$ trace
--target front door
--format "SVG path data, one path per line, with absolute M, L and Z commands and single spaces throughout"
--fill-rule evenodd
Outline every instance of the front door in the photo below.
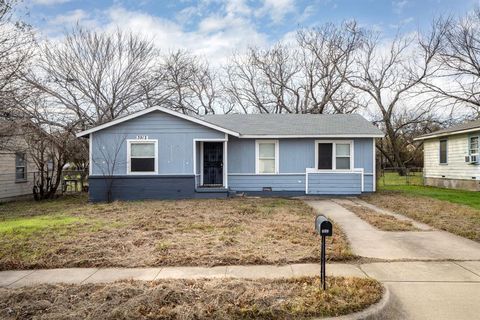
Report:
M 208 186 L 223 186 L 223 142 L 204 142 L 203 149 L 203 185 Z

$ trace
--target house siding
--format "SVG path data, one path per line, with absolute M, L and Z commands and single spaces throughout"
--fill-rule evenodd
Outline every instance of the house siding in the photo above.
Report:
M 229 174 L 229 185 L 231 190 L 244 192 L 253 191 L 263 191 L 263 187 L 272 188 L 272 192 L 283 191 L 305 191 L 305 175 L 287 175 L 283 174 L 275 175 L 233 175 Z
M 92 175 L 123 175 L 127 173 L 127 144 L 126 140 L 135 139 L 137 135 L 146 135 L 151 140 L 158 140 L 158 173 L 175 175 L 182 174 L 193 174 L 193 143 L 194 139 L 224 139 L 226 134 L 161 112 L 153 112 L 92 134 L 92 159 L 93 163 L 92 170 Z M 113 172 L 111 170 L 113 166 L 109 166 L 105 158 L 111 160 L 115 159 L 115 154 L 117 154 L 117 160 Z
M 478 180 L 480 180 L 480 165 L 476 164 L 469 164 L 465 162 L 464 158 L 468 153 L 468 139 L 472 134 L 461 134 L 459 135 L 447 136 L 447 164 L 440 164 L 439 153 L 439 149 L 440 139 L 430 139 L 424 141 L 424 178 L 440 178 L 451 179 L 470 180 L 474 177 Z M 480 134 L 478 131 L 476 135 Z
M 361 181 L 362 177 L 361 173 L 308 173 L 308 194 L 321 194 L 356 195 L 362 193 L 361 186 Z

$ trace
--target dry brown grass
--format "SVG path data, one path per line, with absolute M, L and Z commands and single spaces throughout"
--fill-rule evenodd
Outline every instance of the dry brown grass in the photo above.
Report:
M 359 311 L 380 300 L 383 291 L 380 283 L 372 279 L 346 278 L 328 278 L 328 291 L 320 290 L 319 277 L 278 280 L 246 280 L 242 279 L 204 280 L 174 280 L 158 282 L 125 281 L 109 284 L 61 285 L 45 285 L 15 289 L 0 289 L 0 318 L 5 319 L 31 319 L 34 315 L 36 319 L 220 319 L 304 319 L 321 316 L 335 316 Z
M 31 202 L 12 204 L 0 206 L 0 216 L 5 217 L 3 224 L 18 219 L 12 232 L 0 234 L 0 269 L 52 268 L 67 267 L 132 267 L 190 265 L 269 264 L 316 262 L 319 258 L 319 240 L 313 229 L 315 212 L 300 200 L 239 198 L 220 200 L 149 201 L 137 202 L 117 202 L 110 204 L 87 204 L 85 198 L 68 198 L 55 202 L 37 203 Z M 345 237 L 341 230 L 336 227 L 335 236 L 329 239 L 328 256 L 330 260 L 345 260 L 353 257 Z M 18 227 L 26 218 L 39 216 L 50 217 L 75 217 L 74 222 L 56 225 L 48 224 L 41 229 L 23 229 Z
M 468 206 L 435 199 L 428 197 L 411 195 L 399 192 L 385 191 L 365 196 L 362 199 L 375 205 L 409 217 L 413 219 L 443 230 L 480 242 L 480 210 Z
M 417 228 L 409 221 L 400 220 L 393 216 L 379 213 L 364 206 L 358 205 L 352 205 L 342 204 L 342 206 L 349 210 L 353 212 L 362 219 L 368 223 L 372 225 L 378 229 L 385 231 L 418 231 L 419 229 Z

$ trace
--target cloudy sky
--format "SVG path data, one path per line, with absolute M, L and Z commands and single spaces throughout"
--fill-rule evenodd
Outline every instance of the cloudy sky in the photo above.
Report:
M 254 1 L 248 0 L 203 0 L 199 1 L 181 0 L 176 1 L 134 0 L 25 0 L 24 5 L 29 13 L 27 19 L 43 36 L 59 37 L 63 31 L 76 22 L 93 28 L 106 29 L 118 27 L 139 32 L 153 39 L 160 48 L 167 49 L 185 48 L 214 60 L 223 60 L 230 52 L 250 46 L 266 46 L 279 40 L 287 40 L 293 37 L 295 30 L 300 27 L 307 27 L 329 22 L 337 22 L 348 19 L 356 19 L 361 25 L 380 31 L 387 37 L 393 35 L 399 30 L 407 32 L 427 27 L 432 17 L 441 14 L 460 15 L 479 5 L 479 0 L 315 0 L 311 1 L 273 0 Z

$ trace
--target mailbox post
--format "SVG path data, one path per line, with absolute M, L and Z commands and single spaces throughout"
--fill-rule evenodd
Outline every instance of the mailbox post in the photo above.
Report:
M 321 215 L 317 215 L 315 221 L 315 229 L 321 237 L 321 271 L 320 273 L 323 290 L 326 290 L 326 236 L 333 236 L 333 229 L 332 224 L 325 216 Z

